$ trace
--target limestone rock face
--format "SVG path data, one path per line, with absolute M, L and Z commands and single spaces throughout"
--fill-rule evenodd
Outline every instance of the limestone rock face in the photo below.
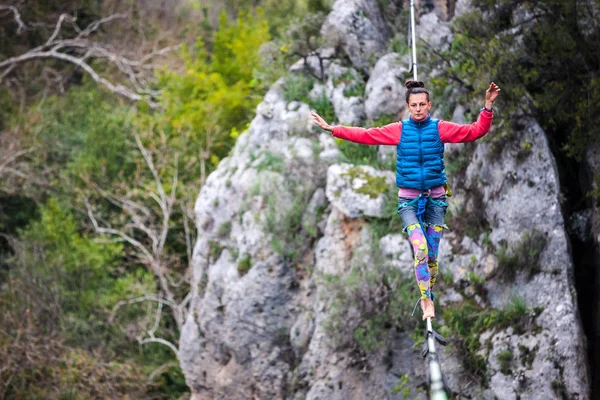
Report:
M 361 86 L 357 83 L 361 81 L 360 74 L 355 69 L 342 67 L 337 63 L 331 63 L 327 71 L 328 77 L 326 86 L 327 94 L 334 108 L 339 124 L 353 126 L 359 125 L 364 118 L 365 111 L 364 109 L 363 92 L 359 92 Z
M 430 45 L 437 49 L 447 49 L 451 42 L 451 33 L 449 25 L 443 22 L 436 13 L 432 12 L 421 16 L 420 24 L 418 30 L 418 37 Z
M 400 116 L 406 107 L 405 89 L 403 76 L 409 71 L 410 61 L 410 57 L 401 57 L 393 52 L 380 58 L 376 64 L 371 74 L 366 86 L 366 93 L 365 110 L 367 118 L 371 120 L 376 120 L 384 115 Z
M 338 0 L 333 4 L 333 8 L 321 30 L 326 42 L 340 42 L 345 53 L 356 68 L 367 71 L 369 68 L 370 58 L 384 55 L 389 33 L 376 0 Z
M 330 167 L 327 174 L 327 184 L 326 191 L 327 197 L 331 204 L 347 216 L 351 218 L 362 216 L 379 217 L 383 216 L 385 197 L 389 187 L 394 184 L 394 177 L 393 173 L 386 171 L 379 171 L 372 167 L 364 166 L 355 166 L 348 164 L 337 164 Z
M 394 292 L 397 282 L 414 279 L 412 250 L 395 212 L 394 173 L 382 168 L 350 164 L 331 134 L 313 128 L 308 104 L 285 101 L 283 78 L 268 91 L 247 131 L 241 134 L 230 156 L 222 161 L 201 189 L 195 206 L 197 239 L 194 249 L 190 309 L 180 336 L 180 363 L 194 399 L 224 399 L 341 400 L 427 398 L 427 366 L 415 345 L 410 312 L 418 294 L 415 284 L 401 294 Z M 488 136 L 472 144 L 446 144 L 446 167 L 455 167 L 449 176 L 455 195 L 449 198 L 448 230 L 439 245 L 440 271 L 435 289 L 437 322 L 448 330 L 451 312 L 468 304 L 476 315 L 490 315 L 513 306 L 526 309 L 518 321 L 484 328 L 473 342 L 477 371 L 468 362 L 459 332 L 445 331 L 453 346 L 441 350 L 442 369 L 449 389 L 456 399 L 590 399 L 585 340 L 578 315 L 569 242 L 560 205 L 557 167 L 543 131 L 535 120 L 522 116 L 502 135 L 496 126 Z M 341 34 L 347 39 L 343 49 L 353 65 L 334 59 L 326 62 L 324 80 L 315 84 L 309 97 L 325 95 L 340 122 L 358 125 L 386 114 L 401 114 L 404 94 L 400 78 L 407 66 L 395 53 L 385 54 L 387 31 L 375 0 L 337 0 L 322 31 L 328 35 Z M 436 1 L 432 10 L 421 15 L 420 26 L 439 50 L 449 45 L 452 37 Z M 465 112 L 469 105 L 458 105 L 449 111 L 456 123 L 468 123 Z M 379 152 L 379 162 L 395 160 L 393 145 Z M 467 1 L 459 0 L 451 4 L 456 15 L 467 11 Z M 390 298 L 396 295 L 404 300 L 390 311 Z M 600 165 L 599 158 L 590 153 L 590 165 Z M 296 73 L 315 62 L 293 66 Z M 379 271 L 386 271 L 385 280 L 374 280 Z M 394 315 L 385 321 L 368 317 Z M 591 210 L 595 225 L 599 212 Z M 369 82 L 359 81 L 368 71 Z
M 443 21 L 447 21 L 451 20 L 454 15 L 455 11 L 456 4 L 456 0 L 435 0 L 434 5 L 435 3 L 435 12 L 438 17 Z
M 313 209 L 305 211 L 307 231 L 309 226 L 316 232 L 316 209 L 324 206 L 326 200 L 323 189 L 327 167 L 339 154 L 331 137 L 324 134 L 314 134 L 309 137 L 293 136 L 294 132 L 309 132 L 309 110 L 305 104 L 284 102 L 280 85 L 274 85 L 258 108 L 258 114 L 247 131 L 240 136 L 231 156 L 220 163 L 216 171 L 210 175 L 199 196 L 195 207 L 198 238 L 193 255 L 192 306 L 182 331 L 180 343 L 180 362 L 195 398 L 250 398 L 255 394 L 263 398 L 283 398 L 291 369 L 296 357 L 295 350 L 304 348 L 312 331 L 295 323 L 300 311 L 299 301 L 293 301 L 298 291 L 298 279 L 295 268 L 273 248 L 274 234 L 265 232 L 268 224 L 283 224 L 295 201 L 309 199 Z M 304 335 L 296 335 L 293 346 L 289 335 L 292 326 L 305 331 Z

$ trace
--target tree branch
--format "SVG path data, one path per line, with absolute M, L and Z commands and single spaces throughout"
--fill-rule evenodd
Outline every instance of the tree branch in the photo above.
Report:
M 156 108 L 160 105 L 151 98 L 160 95 L 160 92 L 150 89 L 144 77 L 145 71 L 150 71 L 156 67 L 147 63 L 155 57 L 163 55 L 180 47 L 180 45 L 166 47 L 159 50 L 154 50 L 137 60 L 132 60 L 120 55 L 101 44 L 90 40 L 89 37 L 103 25 L 114 20 L 127 18 L 127 14 L 114 14 L 91 23 L 85 29 L 80 30 L 75 23 L 76 18 L 68 14 L 62 14 L 56 23 L 52 33 L 45 43 L 19 55 L 11 57 L 0 62 L 0 84 L 18 65 L 34 60 L 57 59 L 74 65 L 82 69 L 95 81 L 114 93 L 135 102 L 145 99 L 152 108 Z M 119 83 L 113 83 L 96 72 L 87 61 L 90 58 L 103 58 L 118 68 L 126 77 L 133 87 L 133 90 Z M 59 39 L 63 27 L 65 22 L 71 22 L 78 32 L 74 38 L 66 39 Z M 20 22 L 20 17 L 16 8 L 7 6 L 0 6 L 0 10 L 5 9 L 11 9 Z
M 148 377 L 148 381 L 151 382 L 155 379 L 155 377 L 161 374 L 172 366 L 178 367 L 177 366 L 179 365 L 173 362 L 168 362 L 163 364 L 150 373 Z
M 139 135 L 134 131 L 134 137 L 139 150 L 142 154 L 146 163 L 152 174 L 155 180 L 160 197 L 159 204 L 161 204 L 166 197 L 158 172 L 155 167 L 153 162 L 152 157 L 148 152 L 144 146 Z
M 128 235 L 121 231 L 115 229 L 109 228 L 104 228 L 100 227 L 96 219 L 93 214 L 91 207 L 87 198 L 86 197 L 85 202 L 89 217 L 95 229 L 98 233 L 105 234 L 114 235 L 120 237 L 122 241 L 124 241 L 130 244 L 142 252 L 146 259 L 146 264 L 148 261 L 152 262 L 153 258 L 152 253 L 140 242 Z
M 146 295 L 128 300 L 121 300 L 114 306 L 109 318 L 109 322 L 113 323 L 117 310 L 125 305 L 129 305 L 147 301 L 151 301 L 166 305 L 175 310 L 179 311 L 179 306 L 163 298 L 157 296 L 151 295 Z
M 60 31 L 61 30 L 63 21 L 67 18 L 70 18 L 73 23 L 75 20 L 75 18 L 68 14 L 62 13 L 64 14 L 61 14 L 53 32 L 49 39 L 46 41 L 45 45 L 49 45 L 54 42 Z
M 143 340 L 141 336 L 136 337 L 140 344 L 153 343 L 158 343 L 163 344 L 173 350 L 178 360 L 179 358 L 179 351 L 174 344 L 164 339 L 158 338 L 154 335 L 160 324 L 160 319 L 162 312 L 162 306 L 163 304 L 167 305 L 180 313 L 181 311 L 177 305 L 159 297 L 148 295 L 137 298 L 118 302 L 113 309 L 109 318 L 109 323 L 113 321 L 116 313 L 119 308 L 124 305 L 138 303 L 146 301 L 156 301 L 158 304 L 156 310 L 156 315 L 154 319 L 154 326 L 146 332 L 149 337 Z M 181 324 L 177 327 L 181 328 Z
M 421 39 L 421 40 L 430 51 L 445 63 L 447 64 L 449 68 L 453 67 L 452 62 L 447 58 L 440 52 L 438 51 L 425 40 Z M 451 72 L 448 76 L 461 85 L 469 90 L 474 90 L 473 86 L 464 82 L 456 73 Z
M 44 67 L 43 71 L 43 75 L 46 80 L 47 84 L 45 89 L 44 90 L 44 96 L 45 98 L 47 92 L 50 85 L 49 81 L 51 81 L 55 82 L 58 86 L 61 94 L 65 94 L 65 89 L 63 83 L 63 78 L 58 71 L 50 67 Z M 48 75 L 52 75 L 52 79 L 50 76 Z
M 118 229 L 100 227 L 87 200 L 85 201 L 89 217 L 98 233 L 113 235 L 130 244 L 140 253 L 138 257 L 142 263 L 157 278 L 161 293 L 171 306 L 173 317 L 179 329 L 184 324 L 184 306 L 177 306 L 176 297 L 172 289 L 173 285 L 169 281 L 167 266 L 167 255 L 163 254 L 165 245 L 169 232 L 173 206 L 176 200 L 178 181 L 178 157 L 174 158 L 174 171 L 171 189 L 168 197 L 164 189 L 159 172 L 154 163 L 152 155 L 144 146 L 138 133 L 133 133 L 138 148 L 155 182 L 158 193 L 151 192 L 146 194 L 156 202 L 160 208 L 160 214 L 156 215 L 150 209 L 143 206 L 130 199 L 135 194 L 126 194 L 124 198 L 116 196 L 98 188 L 100 192 L 108 201 L 122 209 L 129 217 L 130 222 L 126 223 Z M 127 234 L 132 228 L 144 233 L 151 243 L 144 244 L 141 239 L 134 238 L 134 233 Z M 160 218 L 160 222 L 156 221 Z
M 36 59 L 52 58 L 66 61 L 80 67 L 91 76 L 93 80 L 103 85 L 111 91 L 133 101 L 138 101 L 144 99 L 141 95 L 133 92 L 126 87 L 120 84 L 114 84 L 101 76 L 89 65 L 81 58 L 74 57 L 68 54 L 52 50 L 50 51 L 27 53 L 20 56 L 10 58 L 0 63 L 0 68 Z M 155 108 L 159 105 L 155 102 L 149 101 L 150 106 Z
M 8 170 L 7 168 L 8 164 L 9 164 L 16 159 L 21 156 L 31 152 L 35 150 L 35 148 L 27 148 L 29 149 L 22 150 L 15 153 L 11 155 L 5 160 L 0 164 L 0 176 L 2 176 L 2 174 L 5 169 Z
M 0 6 L 0 11 L 4 10 L 8 10 L 12 12 L 14 15 L 14 19 L 18 26 L 17 29 L 17 34 L 20 35 L 27 27 L 23 22 L 21 18 L 20 14 L 17 8 L 13 6 L 1 5 Z
M 179 360 L 179 352 L 176 346 L 174 345 L 170 342 L 162 338 L 150 337 L 151 338 L 142 339 L 138 338 L 138 342 L 141 344 L 152 343 L 159 343 L 165 345 L 171 349 L 175 354 L 178 360 Z
M 88 37 L 92 33 L 96 31 L 101 25 L 112 21 L 116 19 L 126 19 L 128 14 L 113 14 L 109 16 L 93 22 L 88 25 L 85 29 L 78 34 L 77 38 Z
M 192 250 L 191 237 L 189 225 L 188 221 L 188 217 L 185 206 L 183 200 L 179 202 L 183 217 L 184 232 L 185 234 L 186 248 L 188 261 L 188 265 L 192 264 L 191 263 L 192 257 Z
M 3 82 L 5 77 L 8 75 L 16 68 L 17 64 L 12 64 L 14 65 L 11 65 L 4 71 L 0 74 L 0 83 L 2 83 Z

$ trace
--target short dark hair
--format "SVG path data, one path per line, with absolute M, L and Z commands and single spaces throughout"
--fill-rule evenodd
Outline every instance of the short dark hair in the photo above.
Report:
M 405 83 L 406 89 L 407 87 L 406 94 L 406 102 L 408 105 L 409 101 L 410 95 L 423 93 L 427 95 L 426 96 L 428 102 L 430 101 L 430 97 L 429 92 L 425 89 L 424 84 L 422 81 L 417 81 L 409 80 Z

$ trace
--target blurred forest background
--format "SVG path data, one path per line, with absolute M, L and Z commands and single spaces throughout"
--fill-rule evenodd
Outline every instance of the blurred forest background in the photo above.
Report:
M 320 46 L 319 29 L 334 0 L 122 0 L 0 0 L 0 398 L 57 399 L 118 398 L 173 399 L 190 396 L 177 361 L 177 341 L 189 299 L 189 265 L 195 233 L 193 203 L 207 175 L 231 149 L 239 133 L 245 129 L 268 87 L 287 73 L 288 67 Z M 441 93 L 449 81 L 462 84 L 466 96 L 481 92 L 492 75 L 503 88 L 504 109 L 510 111 L 510 102 L 524 102 L 538 115 L 551 139 L 559 142 L 565 162 L 581 157 L 587 143 L 598 138 L 600 91 L 600 43 L 596 19 L 590 16 L 589 32 L 582 32 L 577 20 L 585 1 L 475 0 L 476 10 L 455 21 L 455 41 L 450 51 L 429 57 L 443 57 L 449 63 L 446 77 L 430 83 Z M 510 11 L 517 4 L 537 4 L 539 24 L 529 31 L 508 30 Z M 291 99 L 308 91 L 306 80 L 285 88 Z M 392 41 L 390 51 L 407 52 L 405 42 Z M 401 1 L 377 0 L 382 8 L 405 3 Z M 392 19 L 387 21 L 395 32 L 407 32 Z M 329 104 L 313 106 L 327 118 Z M 490 11 L 484 22 L 481 10 Z M 515 46 L 507 52 L 507 40 Z M 598 201 L 600 193 L 590 193 Z
M 29 0 L 0 2 L 0 298 L 0 398 L 78 399 L 89 398 L 178 398 L 190 396 L 175 355 L 183 311 L 187 304 L 189 263 L 195 231 L 193 219 L 194 200 L 207 175 L 230 150 L 239 132 L 244 130 L 266 90 L 298 56 L 290 54 L 291 26 L 309 19 L 318 30 L 331 1 L 298 0 L 283 2 L 272 0 L 182 1 L 136 0 Z M 259 52 L 266 43 L 276 50 L 267 58 Z

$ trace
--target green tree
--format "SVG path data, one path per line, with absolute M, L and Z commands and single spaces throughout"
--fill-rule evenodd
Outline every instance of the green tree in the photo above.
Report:
M 261 45 L 269 40 L 269 29 L 262 12 L 259 8 L 253 15 L 241 13 L 235 22 L 228 22 L 225 13 L 221 15 L 219 28 L 214 35 L 214 53 L 209 53 L 200 40 L 193 49 L 185 48 L 183 52 L 185 70 L 183 74 L 167 71 L 161 72 L 160 79 L 162 87 L 162 102 L 165 110 L 164 114 L 155 114 L 153 119 L 145 122 L 153 132 L 163 132 L 167 134 L 171 144 L 177 149 L 181 150 L 188 160 L 195 160 L 195 172 L 201 176 L 202 181 L 221 158 L 227 155 L 235 140 L 235 135 L 231 135 L 232 130 L 241 131 L 252 116 L 263 92 L 263 87 L 252 77 L 256 66 L 260 65 L 258 51 Z M 197 149 L 191 155 L 189 149 Z
M 457 19 L 452 27 L 455 35 L 451 50 L 440 54 L 448 63 L 447 78 L 460 83 L 464 88 L 480 93 L 493 79 L 501 84 L 503 92 L 499 102 L 502 117 L 509 117 L 517 111 L 535 115 L 552 140 L 560 144 L 569 156 L 580 158 L 588 146 L 598 140 L 600 121 L 597 104 L 600 98 L 600 25 L 593 17 L 592 7 L 598 8 L 599 4 L 581 0 L 572 1 L 544 0 L 540 1 L 522 0 L 478 0 L 473 3 L 476 9 Z
M 37 104 L 29 113 L 29 117 L 39 120 L 29 134 L 29 142 L 41 151 L 37 162 L 51 167 L 53 174 L 62 175 L 62 179 L 72 180 L 83 177 L 103 186 L 108 186 L 125 179 L 133 172 L 132 148 L 128 143 L 132 126 L 132 111 L 128 106 L 124 105 L 115 97 L 109 96 L 92 83 L 86 83 L 85 85 L 71 88 L 65 96 L 53 96 Z M 44 166 L 38 165 L 37 170 L 44 170 Z M 73 187 L 64 189 L 69 191 Z
M 156 292 L 154 277 L 142 269 L 125 270 L 122 265 L 124 254 L 122 244 L 95 239 L 83 232 L 67 206 L 52 198 L 40 207 L 40 218 L 18 233 L 20 237 L 11 239 L 15 254 L 8 260 L 9 270 L 0 272 L 2 313 L 0 313 L 0 351 L 6 367 L 0 374 L 3 382 L 10 382 L 1 389 L 19 398 L 19 393 L 26 393 L 33 398 L 53 398 L 70 391 L 78 398 L 93 398 L 101 393 L 109 397 L 138 393 L 140 397 L 161 393 L 161 386 L 170 387 L 174 393 L 186 389 L 179 370 L 166 370 L 158 379 L 162 384 L 139 384 L 140 380 L 158 366 L 172 359 L 173 355 L 159 347 L 147 352 L 131 346 L 131 340 L 146 328 L 139 322 L 145 319 L 152 321 L 156 311 L 142 304 L 135 304 L 119 312 L 114 321 L 110 313 L 120 301 Z M 173 341 L 173 336 L 168 336 L 169 328 L 161 324 L 159 334 Z M 25 352 L 36 363 L 20 359 Z M 127 336 L 121 326 L 127 326 Z
M 71 213 L 55 199 L 50 199 L 40 210 L 40 219 L 31 223 L 27 228 L 21 231 L 19 236 L 20 242 L 16 255 L 11 262 L 15 267 L 9 270 L 9 279 L 20 284 L 14 288 L 25 304 L 29 304 L 31 309 L 49 332 L 59 328 L 70 335 L 82 328 L 84 335 L 92 334 L 97 325 L 105 322 L 96 319 L 94 309 L 102 306 L 97 301 L 109 293 L 113 285 L 112 278 L 116 271 L 122 251 L 122 246 L 114 243 L 98 243 L 86 235 L 81 234 Z

